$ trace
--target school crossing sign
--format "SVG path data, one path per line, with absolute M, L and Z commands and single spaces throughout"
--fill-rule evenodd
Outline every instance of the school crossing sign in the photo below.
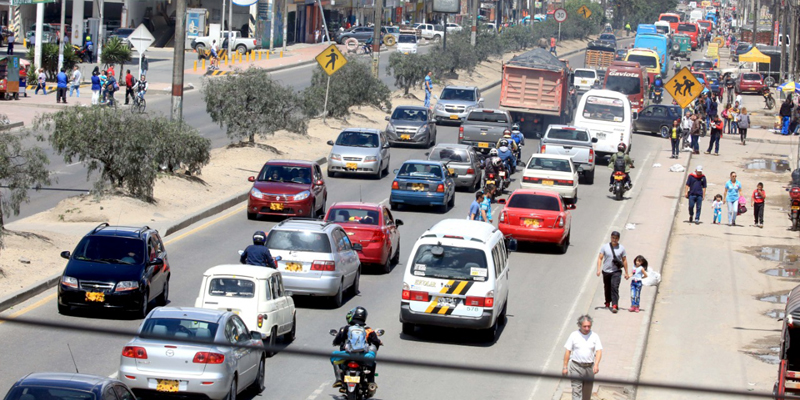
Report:
M 669 80 L 664 87 L 665 89 L 673 98 L 681 108 L 685 108 L 704 91 L 704 87 L 690 71 L 688 68 L 684 67 Z

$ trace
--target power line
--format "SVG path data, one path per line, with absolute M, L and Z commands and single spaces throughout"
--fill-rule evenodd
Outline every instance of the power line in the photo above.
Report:
M 417 367 L 435 369 L 446 369 L 452 371 L 493 374 L 509 377 L 553 379 L 573 379 L 557 374 L 516 368 L 496 366 L 457 364 L 453 363 L 387 356 L 381 356 L 376 359 L 353 355 L 347 358 L 357 361 L 364 361 L 408 367 Z M 124 329 L 95 328 L 28 318 L 12 318 L 5 316 L 0 316 L 0 321 L 31 327 L 42 327 L 80 332 L 84 334 L 93 333 L 110 336 L 135 337 L 146 339 L 164 339 L 174 343 L 196 344 L 207 345 L 209 342 L 187 338 L 180 338 L 169 336 L 147 334 L 139 335 L 137 331 Z M 636 380 L 635 381 L 605 378 L 594 378 L 593 383 L 628 386 L 633 386 L 639 388 L 646 388 L 729 396 L 745 396 L 755 398 L 782 399 L 788 399 L 791 397 L 777 396 L 764 392 L 755 392 L 699 386 L 695 386 Z M 285 348 L 265 344 L 261 346 L 254 346 L 224 343 L 213 343 L 217 346 L 271 351 L 306 357 L 323 358 L 327 360 L 332 356 L 330 351 L 295 348 Z

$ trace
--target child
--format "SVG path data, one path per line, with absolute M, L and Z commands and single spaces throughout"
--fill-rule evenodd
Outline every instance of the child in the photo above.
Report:
M 766 197 L 765 191 L 763 189 L 763 183 L 759 182 L 756 189 L 753 193 L 751 201 L 751 205 L 754 211 L 754 223 L 756 227 L 763 228 L 763 222 L 764 204 Z
M 681 136 L 680 119 L 673 120 L 673 126 L 671 130 L 670 137 L 671 142 L 672 152 L 671 158 L 675 159 L 679 158 L 680 147 L 679 144 Z
M 648 276 L 646 271 L 648 266 L 648 262 L 642 255 L 638 255 L 634 260 L 635 265 L 632 271 L 631 282 L 631 301 L 632 305 L 629 311 L 632 312 L 638 312 L 640 311 L 639 307 L 642 284 L 642 279 Z
M 714 211 L 713 222 L 711 223 L 716 224 L 720 224 L 721 222 L 721 216 L 722 210 L 721 212 L 723 202 L 722 201 L 722 194 L 719 194 L 715 195 L 714 200 L 712 203 L 712 207 Z

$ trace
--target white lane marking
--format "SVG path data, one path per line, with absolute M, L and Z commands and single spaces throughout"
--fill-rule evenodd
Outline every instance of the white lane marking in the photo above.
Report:
M 573 318 L 581 296 L 576 296 L 575 300 L 567 314 L 569 317 L 565 319 L 558 336 L 556 344 L 561 340 L 565 340 L 566 331 L 573 322 Z M 596 261 L 594 261 L 590 270 L 583 282 L 579 293 L 584 293 L 590 283 L 596 276 Z M 561 350 L 562 346 L 551 346 L 552 349 L 541 372 L 547 372 L 557 350 Z M 542 379 L 538 378 L 529 399 L 534 400 Z M 617 212 L 613 218 L 612 223 L 618 219 L 624 209 L 625 203 L 620 203 Z M 644 170 L 643 168 L 636 171 L 638 174 L 634 180 L 639 183 L 639 179 Z M 613 225 L 610 225 L 605 237 L 609 237 L 611 233 L 615 229 Z M 652 151 L 646 156 L 645 161 L 642 165 L 649 165 L 648 161 L 652 155 Z M 561 381 L 556 389 L 557 395 L 561 385 Z M 559 398 L 562 396 L 554 396 Z
M 389 202 L 389 198 L 387 198 L 383 199 L 383 200 L 378 203 L 380 204 L 387 204 Z
M 116 379 L 118 375 L 118 371 L 116 372 L 115 372 L 110 375 L 109 374 L 109 378 L 114 379 Z
M 314 400 L 324 391 L 325 387 L 332 383 L 329 382 L 323 382 L 312 394 L 308 396 L 306 400 Z
M 67 164 L 66 167 L 69 167 L 77 165 L 83 163 L 80 161 L 76 162 L 70 164 Z

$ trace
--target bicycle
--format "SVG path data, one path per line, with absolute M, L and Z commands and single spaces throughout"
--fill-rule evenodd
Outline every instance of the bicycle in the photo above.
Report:
M 130 108 L 131 113 L 139 113 L 141 114 L 145 112 L 146 106 L 146 101 L 143 95 L 140 95 L 140 92 L 137 92 L 135 96 L 133 96 L 133 102 Z

